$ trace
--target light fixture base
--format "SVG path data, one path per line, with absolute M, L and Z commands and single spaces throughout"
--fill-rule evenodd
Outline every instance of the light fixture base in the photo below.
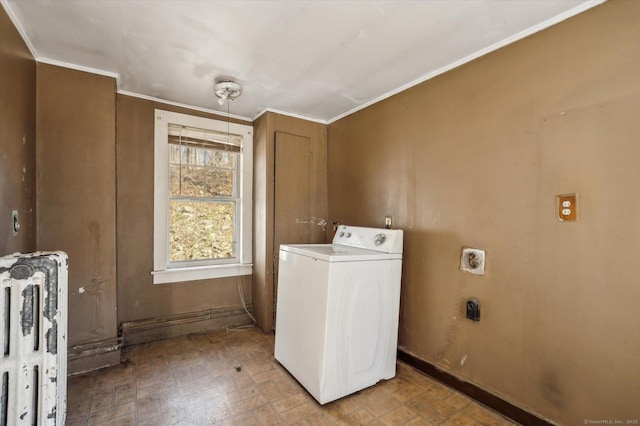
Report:
M 231 81 L 222 81 L 214 85 L 214 93 L 218 99 L 218 104 L 223 105 L 225 101 L 233 100 L 240 96 L 242 92 L 242 86 L 238 83 Z

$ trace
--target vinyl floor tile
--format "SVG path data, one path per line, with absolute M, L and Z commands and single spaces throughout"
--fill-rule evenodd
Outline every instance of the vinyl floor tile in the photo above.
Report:
M 121 365 L 68 378 L 67 426 L 106 425 L 198 426 L 213 425 L 411 425 L 415 426 L 444 425 L 513 425 L 508 420 L 452 389 L 419 372 L 403 362 L 398 362 L 396 377 L 336 401 L 321 406 L 306 391 L 273 357 L 274 336 L 254 329 L 241 332 L 216 332 L 172 338 L 160 341 L 129 346 L 123 349 Z

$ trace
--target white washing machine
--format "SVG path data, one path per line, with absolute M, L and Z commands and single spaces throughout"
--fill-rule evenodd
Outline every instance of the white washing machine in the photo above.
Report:
M 322 405 L 395 376 L 403 241 L 403 230 L 368 228 L 340 225 L 331 244 L 281 245 L 280 252 L 275 340 L 275 357 L 307 390 Z

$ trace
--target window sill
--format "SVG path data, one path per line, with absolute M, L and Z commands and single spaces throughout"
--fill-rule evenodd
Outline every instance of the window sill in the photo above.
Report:
M 163 284 L 176 283 L 188 281 L 239 276 L 248 275 L 252 275 L 252 264 L 230 264 L 226 265 L 219 265 L 179 268 L 156 271 L 152 271 L 153 280 L 153 284 Z

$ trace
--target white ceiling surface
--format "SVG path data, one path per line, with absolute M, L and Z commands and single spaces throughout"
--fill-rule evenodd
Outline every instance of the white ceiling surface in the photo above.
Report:
M 243 85 L 243 95 L 229 105 L 231 115 L 253 119 L 267 109 L 324 122 L 330 122 L 481 55 L 599 4 L 604 0 L 473 0 L 389 1 L 304 1 L 32 0 L 0 0 L 39 61 L 118 76 L 118 92 L 165 100 L 207 110 L 227 112 L 227 105 L 219 106 L 213 92 L 214 82 L 228 77 Z

